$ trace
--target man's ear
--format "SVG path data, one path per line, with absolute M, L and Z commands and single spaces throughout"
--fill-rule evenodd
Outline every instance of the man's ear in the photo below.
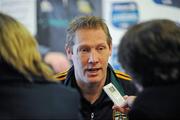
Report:
M 65 48 L 66 53 L 69 60 L 73 59 L 72 58 L 72 53 L 73 55 L 72 48 L 71 47 L 66 45 Z

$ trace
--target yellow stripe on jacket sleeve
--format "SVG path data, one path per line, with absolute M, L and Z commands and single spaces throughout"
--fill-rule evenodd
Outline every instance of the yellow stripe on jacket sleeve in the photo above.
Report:
M 117 77 L 125 80 L 132 80 L 132 78 L 127 74 L 118 70 L 116 70 L 114 71 Z
M 67 71 L 59 73 L 58 73 L 53 76 L 56 78 L 56 79 L 61 81 L 66 79 L 67 73 Z

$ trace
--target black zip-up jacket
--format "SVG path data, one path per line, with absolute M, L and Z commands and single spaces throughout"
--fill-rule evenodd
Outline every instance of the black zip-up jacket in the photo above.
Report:
M 113 112 L 112 107 L 114 104 L 106 94 L 104 91 L 103 91 L 98 99 L 92 104 L 85 99 L 81 93 L 80 88 L 77 86 L 75 77 L 74 72 L 74 67 L 72 66 L 67 72 L 61 73 L 56 75 L 55 77 L 62 81 L 66 86 L 70 87 L 75 88 L 80 92 L 81 98 L 81 113 L 84 119 L 85 120 L 109 120 L 113 119 Z M 122 93 L 126 95 L 134 95 L 136 94 L 136 90 L 132 83 L 130 82 L 131 78 L 126 74 L 119 71 L 113 71 L 112 67 L 109 65 L 108 64 L 107 76 L 106 80 L 105 85 L 113 81 L 115 81 L 118 85 L 122 86 L 123 90 L 119 91 Z M 114 85 L 117 87 L 119 86 Z

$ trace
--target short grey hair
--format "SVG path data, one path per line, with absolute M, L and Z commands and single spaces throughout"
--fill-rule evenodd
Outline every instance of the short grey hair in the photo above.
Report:
M 81 17 L 76 17 L 70 24 L 67 30 L 66 42 L 66 46 L 71 47 L 74 45 L 74 39 L 76 31 L 80 29 L 97 29 L 101 28 L 105 33 L 107 37 L 107 42 L 109 46 L 110 46 L 112 42 L 112 38 L 110 34 L 109 30 L 104 20 L 104 19 L 101 18 L 96 16 L 79 16 Z

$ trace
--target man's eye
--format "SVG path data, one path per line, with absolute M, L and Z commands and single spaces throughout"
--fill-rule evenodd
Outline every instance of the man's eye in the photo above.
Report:
M 81 52 L 85 53 L 89 51 L 90 50 L 86 48 L 82 48 L 81 50 L 80 48 L 80 52 Z
M 99 47 L 98 50 L 101 51 L 105 49 L 105 47 Z

